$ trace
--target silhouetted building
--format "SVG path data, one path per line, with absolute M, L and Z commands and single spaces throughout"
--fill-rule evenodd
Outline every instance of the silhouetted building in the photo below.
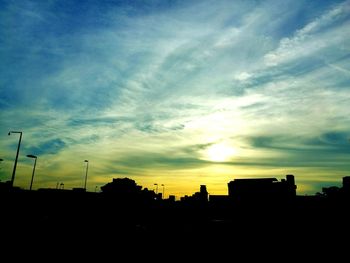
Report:
M 206 187 L 206 185 L 200 185 L 200 191 L 193 194 L 192 196 L 193 200 L 200 202 L 206 203 L 207 201 L 208 203 L 208 193 Z
M 341 192 L 341 188 L 340 188 L 336 186 L 332 186 L 328 187 L 324 187 L 322 188 L 322 192 L 324 197 L 332 199 L 335 198 L 339 198 Z
M 347 193 L 350 193 L 350 176 L 346 176 L 344 177 L 343 178 L 343 182 L 342 180 L 343 187 L 343 191 Z
M 239 202 L 252 201 L 257 202 L 270 200 L 279 201 L 294 198 L 296 195 L 296 187 L 294 177 L 293 175 L 287 175 L 285 179 L 287 180 L 283 179 L 279 182 L 276 178 L 265 178 L 243 179 L 236 179 L 228 183 L 228 191 L 230 199 Z
M 143 186 L 138 186 L 135 181 L 128 178 L 114 178 L 112 182 L 105 185 L 101 187 L 102 193 L 112 194 L 121 195 L 132 195 L 137 193 L 141 191 L 142 187 Z
M 185 202 L 200 203 L 207 203 L 208 201 L 208 193 L 206 187 L 206 185 L 200 185 L 200 190 L 199 192 L 195 192 L 192 196 L 189 196 L 185 195 L 185 196 L 180 198 L 181 201 Z
M 6 181 L 8 182 L 0 182 L 0 192 L 3 192 L 8 191 L 12 189 L 11 181 Z
M 142 190 L 142 186 L 137 185 L 135 181 L 128 178 L 114 178 L 113 181 L 101 187 L 102 195 L 112 197 L 119 201 L 126 202 L 132 202 L 141 204 L 142 203 L 150 203 L 156 201 L 162 200 L 162 193 L 156 194 L 153 190 L 149 190 L 146 188 Z
M 209 202 L 218 203 L 227 201 L 229 196 L 227 195 L 210 195 L 209 198 Z
M 155 200 L 162 200 L 162 193 L 157 193 L 155 196 Z
M 228 205 L 229 201 L 229 196 L 227 195 L 210 195 L 209 198 L 209 202 L 212 207 L 218 207 L 216 208 L 226 207 Z
M 169 195 L 168 199 L 170 203 L 171 202 L 175 202 L 175 195 Z
M 208 193 L 206 187 L 206 185 L 201 185 L 200 188 L 200 192 L 199 192 L 201 200 L 206 201 L 207 203 L 208 199 Z
M 0 182 L 0 192 L 7 192 L 12 191 L 10 192 L 17 191 L 21 191 L 23 190 L 19 187 L 13 186 L 11 183 L 11 181 L 7 181 L 5 182 Z
M 182 197 L 180 197 L 180 201 L 183 202 L 187 201 L 191 199 L 192 198 L 187 195 L 186 195 Z

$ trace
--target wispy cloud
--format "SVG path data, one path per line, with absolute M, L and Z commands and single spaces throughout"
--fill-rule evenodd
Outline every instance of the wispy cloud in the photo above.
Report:
M 66 144 L 60 139 L 53 139 L 48 141 L 40 143 L 38 146 L 32 146 L 27 149 L 28 152 L 34 154 L 38 155 L 51 154 L 56 154 L 65 147 Z
M 313 20 L 302 28 L 296 31 L 293 37 L 287 37 L 280 40 L 279 48 L 265 55 L 266 63 L 274 66 L 284 62 L 288 62 L 300 58 L 300 57 L 311 56 L 315 53 L 329 46 L 344 43 L 344 34 L 349 33 L 349 25 L 348 18 L 350 10 L 350 1 L 346 1 L 341 3 L 323 14 L 319 17 Z

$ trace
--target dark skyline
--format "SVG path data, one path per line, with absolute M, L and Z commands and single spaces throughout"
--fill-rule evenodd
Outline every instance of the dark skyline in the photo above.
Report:
M 28 0 L 18 1 L 2 0 L 0 4 L 0 157 L 0 178 L 2 182 L 10 180 L 18 141 L 17 135 L 6 136 L 9 131 L 23 131 L 23 139 L 18 161 L 15 186 L 29 188 L 34 163 L 27 155 L 39 156 L 32 189 L 51 187 L 63 183 L 65 189 L 85 186 L 86 160 L 89 160 L 87 190 L 92 192 L 116 177 L 129 177 L 150 189 L 163 184 L 167 195 L 185 196 L 197 191 L 198 185 L 206 184 L 212 194 L 226 194 L 226 182 L 235 179 L 272 177 L 279 178 L 286 174 L 293 174 L 297 177 L 298 195 L 312 194 L 327 186 L 340 184 L 341 178 L 350 174 L 350 49 L 350 2 L 334 0 L 316 1 L 276 1 L 193 1 L 50 1 Z
M 116 178 L 103 186 L 100 193 L 86 192 L 81 188 L 71 190 L 57 189 L 42 189 L 31 191 L 13 188 L 8 184 L 0 183 L 0 196 L 2 201 L 0 223 L 2 227 L 3 259 L 14 249 L 20 253 L 30 250 L 37 259 L 37 251 L 45 251 L 44 257 L 52 256 L 56 258 L 74 256 L 81 258 L 95 256 L 120 259 L 146 258 L 147 253 L 153 252 L 156 246 L 157 255 L 167 254 L 180 259 L 194 255 L 196 259 L 211 256 L 228 260 L 227 256 L 248 258 L 247 253 L 257 253 L 258 259 L 280 259 L 285 257 L 299 259 L 301 252 L 304 259 L 308 254 L 313 257 L 331 255 L 333 259 L 347 252 L 342 248 L 347 246 L 346 238 L 349 234 L 350 176 L 343 178 L 342 187 L 331 187 L 322 189 L 322 193 L 311 196 L 295 196 L 295 181 L 292 175 L 286 175 L 286 179 L 266 178 L 238 179 L 228 182 L 229 196 L 210 195 L 205 185 L 199 185 L 196 192 L 176 202 L 173 198 L 162 199 L 161 194 L 145 188 L 128 178 Z

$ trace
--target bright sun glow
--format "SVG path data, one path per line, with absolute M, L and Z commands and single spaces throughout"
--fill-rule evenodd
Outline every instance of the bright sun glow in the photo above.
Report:
M 210 161 L 217 162 L 222 162 L 226 161 L 236 154 L 236 150 L 233 148 L 224 144 L 214 144 L 208 148 L 206 153 L 207 157 Z

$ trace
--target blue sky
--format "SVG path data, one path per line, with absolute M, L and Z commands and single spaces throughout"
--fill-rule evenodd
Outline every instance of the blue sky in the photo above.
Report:
M 279 179 L 290 173 L 295 174 L 299 194 L 314 193 L 326 185 L 339 185 L 342 177 L 350 174 L 350 1 L 83 1 L 1 1 L 0 6 L 0 135 L 1 181 L 10 179 L 18 139 L 16 135 L 6 136 L 9 130 L 24 131 L 15 184 L 28 189 L 33 161 L 25 157 L 26 153 L 38 155 L 36 177 L 33 187 L 55 187 L 57 182 L 64 182 L 67 188 L 83 186 L 85 159 L 90 160 L 88 186 L 91 191 L 115 177 L 130 177 L 139 184 L 152 189 L 155 183 L 165 184 L 167 193 L 179 196 L 197 191 L 200 184 L 206 184 L 210 194 L 227 194 L 227 182 L 236 178 L 275 176 Z

